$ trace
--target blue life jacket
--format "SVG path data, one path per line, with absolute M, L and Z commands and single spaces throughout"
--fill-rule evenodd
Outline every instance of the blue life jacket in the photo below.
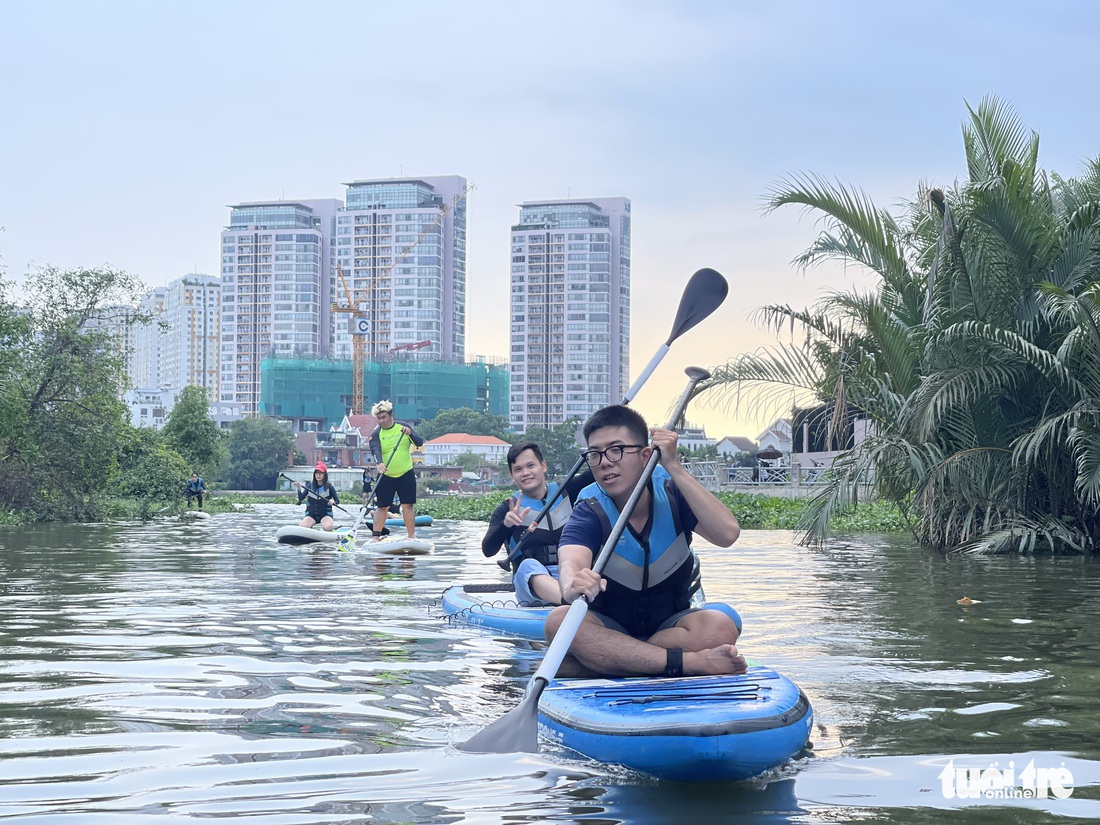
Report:
M 328 483 L 317 484 L 311 479 L 305 483 L 304 488 L 307 492 L 306 497 L 307 514 L 317 521 L 326 516 L 333 516 L 332 506 L 326 499 L 330 494 Z M 314 493 L 321 498 L 308 495 L 310 492 Z
M 594 599 L 592 609 L 617 621 L 634 637 L 649 638 L 668 617 L 691 606 L 691 596 L 700 586 L 697 562 L 682 524 L 678 510 L 671 505 L 669 490 L 672 480 L 663 468 L 657 467 L 650 481 L 650 514 L 644 533 L 640 537 L 630 528 L 624 531 L 602 572 L 608 587 Z M 585 488 L 581 495 L 587 500 L 600 521 L 605 543 L 620 513 L 614 502 L 596 483 Z
M 558 482 L 548 482 L 546 496 L 540 500 L 528 496 L 520 492 L 515 493 L 520 506 L 531 510 L 525 517 L 522 525 L 514 528 L 508 542 L 509 558 L 514 573 L 524 558 L 532 558 L 547 566 L 558 565 L 557 551 L 563 528 L 572 512 L 572 505 L 568 496 L 563 494 L 535 529 L 528 534 L 528 527 L 559 487 Z M 519 557 L 515 556 L 514 551 L 526 534 Z

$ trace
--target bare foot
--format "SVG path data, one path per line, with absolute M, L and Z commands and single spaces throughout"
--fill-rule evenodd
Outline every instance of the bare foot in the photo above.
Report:
M 747 671 L 747 662 L 734 645 L 727 644 L 701 651 L 684 653 L 684 674 L 691 676 L 696 675 L 741 674 Z

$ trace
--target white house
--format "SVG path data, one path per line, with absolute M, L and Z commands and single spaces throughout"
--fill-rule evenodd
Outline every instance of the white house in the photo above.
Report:
M 755 453 L 758 449 L 757 444 L 747 437 L 741 436 L 726 436 L 717 442 L 718 454 L 727 457 L 731 457 L 743 452 Z
M 791 451 L 792 439 L 791 420 L 784 418 L 778 418 L 756 437 L 760 452 L 775 450 L 788 457 Z
M 503 463 L 511 446 L 508 442 L 494 436 L 484 436 L 461 433 L 450 433 L 425 442 L 423 449 L 426 466 L 439 466 L 451 464 L 460 456 L 469 453 L 476 455 L 486 464 L 495 465 Z
M 682 449 L 693 451 L 697 449 L 715 444 L 714 440 L 707 437 L 704 427 L 696 427 L 686 423 L 684 427 L 677 429 L 678 437 L 678 447 Z

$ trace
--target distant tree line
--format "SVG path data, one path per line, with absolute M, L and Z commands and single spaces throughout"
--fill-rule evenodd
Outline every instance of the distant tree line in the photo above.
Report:
M 155 510 L 180 504 L 184 485 L 193 470 L 203 475 L 209 483 L 219 478 L 229 487 L 270 489 L 293 449 L 293 435 L 277 422 L 263 419 L 243 420 L 224 433 L 209 419 L 207 390 L 195 386 L 184 389 L 162 432 L 131 426 L 129 411 L 119 396 L 126 383 L 125 354 L 113 329 L 112 307 L 135 306 L 144 288 L 135 276 L 109 267 L 63 270 L 46 266 L 27 275 L 26 303 L 17 305 L 12 298 L 13 283 L 0 277 L 0 467 L 0 519 L 84 521 L 123 515 L 146 516 Z M 131 322 L 154 322 L 150 317 L 128 312 Z

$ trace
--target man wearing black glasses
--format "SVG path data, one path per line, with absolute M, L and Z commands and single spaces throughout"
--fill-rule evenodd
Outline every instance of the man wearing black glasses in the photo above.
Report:
M 565 527 L 558 552 L 560 584 L 563 604 L 585 597 L 591 605 L 569 651 L 581 668 L 577 671 L 613 676 L 658 675 L 678 676 L 744 672 L 747 664 L 734 646 L 740 631 L 739 625 L 727 612 L 690 608 L 695 559 L 690 546 L 693 530 L 718 547 L 734 544 L 741 530 L 735 516 L 678 463 L 676 432 L 659 427 L 649 430 L 642 416 L 626 406 L 616 405 L 598 410 L 583 426 L 587 447 L 584 456 L 597 482 L 586 488 Z M 590 567 L 639 480 L 654 447 L 660 450 L 660 466 L 654 471 L 601 577 Z M 552 639 L 569 608 L 563 606 L 553 611 L 546 624 L 547 637 Z

